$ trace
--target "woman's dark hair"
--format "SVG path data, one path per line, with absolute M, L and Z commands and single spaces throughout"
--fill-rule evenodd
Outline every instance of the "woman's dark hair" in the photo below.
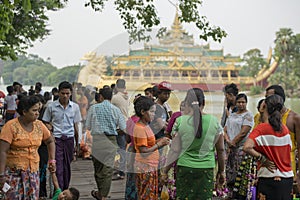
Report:
M 23 97 L 19 99 L 19 101 L 17 109 L 18 114 L 21 116 L 23 115 L 23 111 L 30 111 L 28 110 L 36 104 L 40 102 L 41 102 L 39 97 L 38 97 L 34 95 L 31 96 L 23 96 Z
M 265 100 L 265 102 L 268 114 L 269 114 L 268 120 L 274 131 L 278 131 L 278 132 L 282 130 L 281 124 L 281 120 L 282 120 L 280 111 L 282 110 L 284 103 L 284 102 L 281 96 L 274 94 L 275 95 L 268 96 Z
M 265 99 L 260 99 L 257 106 L 257 110 L 259 111 L 261 105 Z
M 194 88 L 189 90 L 188 91 L 184 101 L 186 106 L 188 106 L 192 107 L 193 111 L 193 123 L 194 127 L 198 127 L 197 128 L 195 131 L 195 137 L 197 138 L 201 138 L 203 129 L 202 128 L 202 115 L 200 110 L 199 107 L 205 105 L 205 98 L 204 94 L 202 90 L 198 88 Z
M 44 98 L 41 94 L 35 94 L 35 96 L 37 96 L 42 104 L 45 104 L 46 102 Z
M 134 108 L 135 112 L 138 117 L 142 117 L 142 110 L 145 111 L 151 110 L 150 109 L 154 104 L 154 102 L 149 98 L 145 96 L 141 96 L 139 97 L 138 97 L 134 103 Z
M 138 95 L 135 95 L 133 102 L 134 106 L 135 105 L 138 99 L 139 98 L 143 95 L 139 94 L 136 94 Z
M 71 187 L 70 186 L 69 190 L 72 195 L 72 200 L 78 200 L 80 196 L 80 194 L 78 190 L 78 189 Z
M 244 98 L 246 100 L 246 104 L 248 102 L 247 95 L 243 93 L 241 93 L 236 96 L 236 101 L 242 98 Z

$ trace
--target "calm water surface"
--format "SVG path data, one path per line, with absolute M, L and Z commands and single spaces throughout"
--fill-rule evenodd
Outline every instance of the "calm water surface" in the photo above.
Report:
M 216 117 L 220 119 L 223 111 L 224 101 L 224 96 L 222 92 L 205 92 L 206 103 L 204 111 L 207 113 L 215 115 Z M 180 91 L 172 91 L 170 98 L 168 101 L 173 111 L 174 112 L 179 110 L 179 106 L 181 101 L 185 98 L 186 92 Z M 248 102 L 247 107 L 254 115 L 257 111 L 256 107 L 258 105 L 257 104 L 260 99 L 264 98 L 264 94 L 260 95 L 252 96 L 248 96 Z M 288 108 L 290 108 L 296 112 L 300 114 L 300 102 L 298 98 L 287 98 L 285 104 Z M 130 102 L 132 102 L 134 98 L 135 95 L 140 94 L 138 93 L 144 94 L 143 91 L 129 91 Z M 0 90 L 4 91 L 6 94 L 6 86 L 2 85 L 0 85 Z M 133 105 L 131 103 L 130 108 L 130 114 L 131 116 L 134 112 Z M 52 87 L 43 87 L 43 90 L 51 92 Z M 31 86 L 29 86 L 23 86 L 23 87 L 27 92 L 30 87 Z
M 222 111 L 223 113 L 224 100 L 224 96 L 222 92 L 205 92 L 206 105 L 205 106 L 204 111 L 207 113 L 215 115 L 217 118 L 221 119 Z M 185 96 L 186 96 L 186 92 L 172 91 L 170 99 L 168 101 L 173 111 L 174 112 L 179 110 L 179 106 L 181 101 L 184 100 Z M 263 98 L 264 98 L 264 94 L 260 95 L 252 96 L 247 95 L 248 97 L 248 102 L 247 107 L 253 114 L 257 114 L 257 109 L 256 109 L 258 101 Z M 298 98 L 287 98 L 285 103 L 286 107 L 290 108 L 295 111 L 295 112 L 300 113 L 300 102 Z M 139 93 L 144 94 L 140 91 L 136 92 L 129 92 L 130 96 L 130 101 L 132 102 L 134 98 L 134 96 L 138 94 Z M 131 104 L 130 110 L 130 114 L 133 114 L 133 107 Z

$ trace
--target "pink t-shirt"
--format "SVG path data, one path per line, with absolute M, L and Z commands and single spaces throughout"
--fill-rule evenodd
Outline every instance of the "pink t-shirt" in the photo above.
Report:
M 183 114 L 181 113 L 183 112 L 179 111 L 174 113 L 173 113 L 168 123 L 168 125 L 166 131 L 167 133 L 171 133 L 172 129 L 176 119 Z
M 130 117 L 126 122 L 126 130 L 128 135 L 130 136 L 131 140 L 130 146 L 134 146 L 133 130 L 136 123 L 140 118 L 138 116 L 134 115 Z

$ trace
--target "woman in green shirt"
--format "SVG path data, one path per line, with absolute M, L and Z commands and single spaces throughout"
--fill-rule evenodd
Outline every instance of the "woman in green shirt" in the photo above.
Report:
M 214 179 L 213 175 L 215 166 L 215 149 L 217 150 L 218 166 L 218 171 L 216 179 L 219 185 L 223 185 L 225 181 L 225 156 L 223 131 L 218 121 L 214 116 L 204 113 L 205 99 L 203 91 L 198 88 L 193 88 L 188 91 L 184 101 L 185 103 L 185 113 L 181 117 L 177 118 L 172 130 L 176 136 L 174 138 L 172 142 L 170 151 L 167 158 L 167 166 L 161 170 L 162 179 L 165 180 L 172 163 L 177 159 L 177 167 L 178 165 L 176 180 L 176 195 L 178 199 L 199 199 L 203 200 L 212 199 L 214 184 Z

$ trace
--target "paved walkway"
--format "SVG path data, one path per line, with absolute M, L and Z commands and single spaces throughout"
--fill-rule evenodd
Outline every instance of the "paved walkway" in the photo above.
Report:
M 72 166 L 72 176 L 70 186 L 73 187 L 77 188 L 80 192 L 80 199 L 93 200 L 94 198 L 90 195 L 91 190 L 96 189 L 97 191 L 96 181 L 95 183 L 94 174 L 94 169 L 92 161 L 88 160 L 83 160 L 80 158 L 77 159 L 79 160 L 72 162 L 71 168 Z M 116 181 L 112 181 L 112 184 L 110 194 L 110 198 L 108 199 L 120 200 L 124 199 L 125 187 L 126 181 L 124 180 L 114 180 Z
M 79 160 L 72 162 L 71 168 L 72 166 L 72 176 L 71 180 L 70 187 L 74 187 L 78 189 L 80 192 L 80 200 L 93 200 L 94 198 L 90 195 L 91 190 L 96 189 L 97 191 L 96 181 L 95 183 L 94 176 L 94 171 L 93 164 L 91 160 L 83 160 L 80 158 L 77 159 Z M 126 181 L 124 180 L 114 180 L 111 187 L 110 194 L 108 199 L 115 200 L 124 200 L 125 188 Z M 213 198 L 213 200 L 216 200 L 220 198 L 218 198 Z

